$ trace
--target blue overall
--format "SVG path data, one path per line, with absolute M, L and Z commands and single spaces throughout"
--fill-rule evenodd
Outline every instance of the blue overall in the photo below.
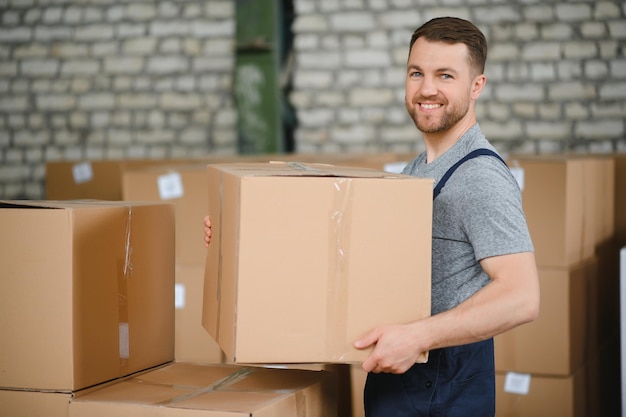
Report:
M 429 361 L 424 364 L 416 364 L 403 374 L 375 373 L 368 373 L 364 395 L 365 417 L 493 417 L 495 413 L 495 378 L 493 338 L 481 342 L 433 350 L 429 352 Z M 481 155 L 495 156 L 504 163 L 500 156 L 488 149 L 477 149 L 464 157 L 447 171 L 434 189 L 433 200 L 437 196 L 453 172 L 465 161 Z
M 452 417 L 493 417 L 495 413 L 495 382 L 493 338 L 481 342 L 429 351 L 428 363 L 416 364 L 403 374 L 375 373 L 368 373 L 364 395 L 365 417 L 425 417 L 429 416 Z

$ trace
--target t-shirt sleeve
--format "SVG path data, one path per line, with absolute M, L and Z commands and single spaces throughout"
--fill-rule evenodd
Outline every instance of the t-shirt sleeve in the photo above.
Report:
M 494 158 L 478 158 L 474 161 L 468 162 L 463 173 L 459 172 L 462 176 L 466 192 L 462 193 L 457 209 L 463 211 L 462 220 L 462 227 L 474 249 L 476 259 L 480 260 L 488 257 L 523 252 L 529 252 L 534 250 L 522 206 L 521 192 L 517 183 L 506 166 Z

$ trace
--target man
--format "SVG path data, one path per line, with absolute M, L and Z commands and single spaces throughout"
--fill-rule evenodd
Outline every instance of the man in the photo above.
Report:
M 357 348 L 375 347 L 362 366 L 369 372 L 364 395 L 367 416 L 493 416 L 495 412 L 495 388 L 493 336 L 536 318 L 539 310 L 539 285 L 532 245 L 521 204 L 520 190 L 506 165 L 495 155 L 481 155 L 463 163 L 447 177 L 448 181 L 433 201 L 432 316 L 412 323 L 381 326 L 354 343 Z M 433 19 L 416 30 L 411 39 L 406 78 L 406 107 L 418 129 L 422 132 L 426 151 L 405 167 L 404 174 L 434 178 L 437 189 L 448 170 L 474 149 L 494 150 L 482 134 L 476 121 L 475 104 L 486 83 L 484 68 L 487 52 L 486 40 L 478 28 L 466 20 L 446 17 Z M 429 351 L 428 364 L 416 364 L 419 353 Z
M 373 346 L 372 352 L 362 365 L 368 374 L 364 395 L 366 417 L 418 416 L 481 417 L 495 415 L 495 382 L 493 336 L 536 318 L 539 310 L 539 286 L 532 244 L 522 209 L 520 189 L 508 168 L 482 134 L 476 120 L 475 104 L 487 81 L 483 73 L 488 49 L 485 37 L 475 25 L 463 19 L 446 17 L 431 20 L 416 30 L 411 39 L 406 78 L 406 107 L 417 127 L 423 134 L 426 150 L 405 167 L 404 173 L 434 179 L 432 262 L 432 316 L 414 322 L 379 326 L 354 343 L 360 350 Z M 210 242 L 210 220 L 205 219 L 205 244 Z M 416 363 L 422 352 L 429 352 L 428 363 Z M 480 156 L 471 158 L 477 149 Z

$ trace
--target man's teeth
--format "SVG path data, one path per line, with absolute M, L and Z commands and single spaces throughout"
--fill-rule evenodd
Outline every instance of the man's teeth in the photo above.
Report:
M 421 107 L 427 109 L 433 109 L 438 108 L 442 105 L 438 104 L 421 104 Z

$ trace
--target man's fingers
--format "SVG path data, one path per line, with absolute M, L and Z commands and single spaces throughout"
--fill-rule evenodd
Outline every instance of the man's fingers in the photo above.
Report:
M 354 347 L 358 349 L 363 349 L 375 344 L 378 339 L 379 335 L 377 328 L 354 342 Z

